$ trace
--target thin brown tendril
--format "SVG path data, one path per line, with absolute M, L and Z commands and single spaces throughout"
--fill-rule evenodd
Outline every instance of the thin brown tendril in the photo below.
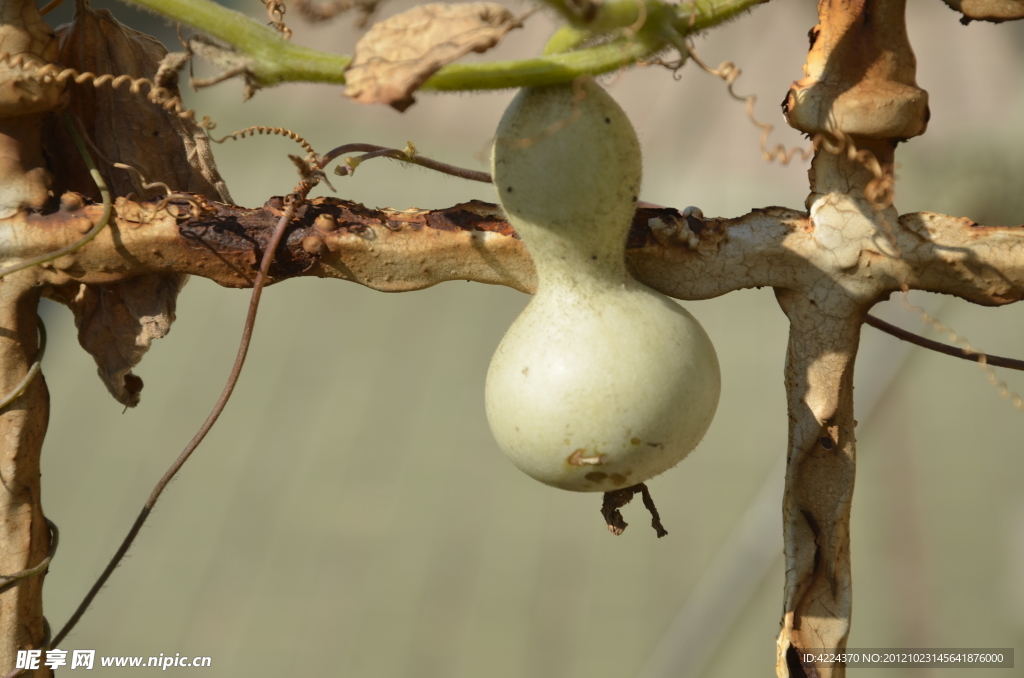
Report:
M 714 70 L 701 60 L 690 41 L 688 45 L 689 55 L 705 72 L 726 81 L 728 92 L 733 98 L 746 104 L 746 113 L 752 124 L 761 129 L 760 146 L 762 157 L 768 162 L 776 162 L 787 166 L 797 155 L 804 161 L 811 159 L 819 148 L 835 155 L 845 154 L 850 160 L 860 162 L 874 177 L 864 189 L 865 197 L 877 213 L 881 213 L 893 204 L 894 177 L 891 171 L 886 171 L 871 151 L 858 148 L 850 136 L 838 130 L 814 136 L 811 148 L 788 148 L 781 144 L 768 148 L 768 138 L 774 129 L 773 124 L 760 122 L 754 114 L 757 99 L 757 95 L 737 95 L 733 85 L 743 72 L 732 62 L 724 62 Z M 883 223 L 890 236 L 890 240 L 895 247 L 895 240 L 891 233 L 891 227 L 883 216 Z
M 269 20 L 276 30 L 281 33 L 286 40 L 290 40 L 292 33 L 291 29 L 286 26 L 283 19 L 286 9 L 284 3 L 280 0 L 261 0 L 266 8 Z
M 7 575 L 0 575 L 0 594 L 14 586 L 20 581 L 24 579 L 42 574 L 46 571 L 52 561 L 57 549 L 59 541 L 59 531 L 56 525 L 50 519 L 45 519 L 49 528 L 50 538 L 47 556 L 42 559 L 36 566 Z
M 55 555 L 59 541 L 59 531 L 55 523 L 48 519 L 45 519 L 50 532 L 50 541 L 47 555 L 37 566 L 11 574 L 0 576 L 0 593 L 14 586 L 23 579 L 41 574 L 45 574 Z M 5 674 L 4 678 L 16 678 L 24 673 L 25 668 L 17 668 Z M 46 647 L 51 647 L 49 637 L 49 626 L 44 617 L 45 632 L 43 642 Z
M 148 182 L 143 174 L 135 167 L 124 163 L 116 162 L 111 164 L 116 168 L 126 170 L 133 174 L 138 178 L 143 189 L 148 190 L 154 188 L 161 188 L 166 195 L 174 193 L 166 183 L 158 181 L 152 182 Z
M 61 5 L 65 0 L 52 0 L 47 4 L 39 9 L 40 16 L 44 16 L 52 11 Z
M 754 109 L 756 105 L 757 95 L 738 95 L 734 90 L 734 83 L 743 72 L 732 62 L 724 62 L 715 69 L 711 68 L 696 54 L 692 41 L 688 43 L 689 55 L 699 67 L 709 74 L 722 79 L 727 85 L 728 92 L 733 98 L 746 104 L 746 112 L 748 117 L 755 126 L 762 130 L 760 145 L 762 156 L 768 162 L 778 162 L 783 165 L 788 165 L 795 157 L 799 156 L 805 161 L 813 157 L 815 148 L 799 148 L 787 149 L 785 145 L 779 144 L 771 148 L 768 147 L 768 139 L 775 125 L 760 122 L 754 115 Z
M 315 156 L 315 152 L 311 144 L 303 137 L 297 133 L 287 128 L 262 126 L 256 126 L 248 127 L 234 132 L 224 137 L 210 140 L 216 143 L 223 143 L 229 140 L 237 140 L 258 134 L 278 135 L 283 136 L 292 140 L 299 144 L 309 154 Z
M 685 64 L 687 59 L 684 55 L 674 61 L 666 61 L 660 57 L 656 57 L 648 60 L 637 61 L 637 66 L 645 67 L 650 66 L 661 66 L 671 71 L 673 79 L 677 81 L 681 80 L 682 76 L 679 72 Z
M 282 241 L 289 224 L 315 182 L 304 178 L 297 191 L 286 197 L 284 210 L 276 225 L 261 259 L 260 266 L 255 280 L 248 310 L 236 358 L 221 394 L 207 418 L 193 438 L 156 484 L 142 510 L 111 560 L 81 602 L 71 617 L 50 643 L 50 648 L 59 644 L 76 625 L 126 554 L 165 488 L 182 467 L 212 428 L 223 411 L 236 386 L 249 349 L 260 299 L 269 276 L 269 269 L 276 251 Z
M 865 320 L 866 324 L 899 339 L 936 352 L 974 362 L 983 362 L 992 366 L 1024 371 L 1024 360 L 1015 359 L 980 353 L 975 351 L 957 347 L 931 340 L 898 327 L 871 315 L 867 315 Z
M 37 317 L 37 322 L 39 338 L 39 347 L 37 351 L 36 359 L 30 367 L 26 374 L 12 390 L 12 391 L 0 400 L 0 409 L 7 407 L 21 396 L 41 370 L 41 362 L 44 356 L 47 343 L 47 335 L 45 325 L 41 317 Z
M 970 342 L 929 314 L 922 308 L 912 304 L 909 300 L 909 288 L 904 284 L 902 288 L 902 295 L 904 306 L 909 310 L 917 313 L 922 320 L 933 327 L 938 331 L 947 335 L 951 343 L 960 345 L 961 349 L 964 353 L 976 356 L 976 361 L 980 369 L 984 372 L 989 383 L 996 388 L 1001 398 L 1011 403 L 1016 409 L 1024 411 L 1024 398 L 1009 388 L 1005 381 L 1000 379 L 990 363 L 989 356 L 972 346 Z
M 355 158 L 347 159 L 345 166 L 340 166 L 334 172 L 342 176 L 353 174 L 355 167 L 365 160 L 377 157 L 387 157 L 420 166 L 464 179 L 486 183 L 492 183 L 492 179 L 489 173 L 463 168 L 438 161 L 419 155 L 411 145 L 403 150 L 362 143 L 353 143 L 337 147 L 320 158 L 320 166 L 325 167 L 331 162 L 343 155 L 360 152 L 365 153 Z

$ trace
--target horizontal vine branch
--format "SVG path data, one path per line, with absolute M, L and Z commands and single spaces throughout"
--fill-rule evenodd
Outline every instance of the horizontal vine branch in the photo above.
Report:
M 298 276 L 339 278 L 387 292 L 411 291 L 451 280 L 472 280 L 532 292 L 536 282 L 530 257 L 495 205 L 474 201 L 442 210 L 376 210 L 343 200 L 319 197 L 301 207 L 271 270 L 272 282 Z M 743 288 L 811 289 L 834 286 L 834 254 L 815 239 L 813 222 L 806 213 L 777 207 L 761 209 L 733 219 L 685 217 L 676 209 L 639 207 L 626 251 L 631 270 L 641 282 L 678 299 L 708 299 Z M 251 287 L 262 250 L 285 206 L 277 197 L 258 210 L 213 203 L 197 196 L 194 201 L 173 199 L 164 205 L 117 199 L 110 227 L 80 250 L 39 267 L 35 275 L 41 284 L 106 283 L 156 271 L 201 275 L 227 287 Z M 914 289 L 950 294 L 984 305 L 1001 305 L 1024 299 L 1024 227 L 984 227 L 969 220 L 929 213 L 914 213 L 901 216 L 892 233 L 902 252 L 901 260 L 864 246 L 857 264 L 837 281 L 850 296 L 880 301 L 906 281 Z M 102 206 L 94 205 L 44 216 L 19 215 L 0 221 L 5 247 L 1 257 L 4 263 L 34 257 L 76 241 L 101 218 Z

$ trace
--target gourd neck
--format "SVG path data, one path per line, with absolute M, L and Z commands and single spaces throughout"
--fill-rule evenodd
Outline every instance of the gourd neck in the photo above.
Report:
M 530 252 L 538 274 L 538 293 L 556 286 L 591 289 L 620 287 L 629 280 L 624 258 L 624 242 L 626 235 L 623 228 L 594 225 L 593 229 L 586 233 L 576 230 L 568 232 L 527 224 L 516 224 L 517 230 Z

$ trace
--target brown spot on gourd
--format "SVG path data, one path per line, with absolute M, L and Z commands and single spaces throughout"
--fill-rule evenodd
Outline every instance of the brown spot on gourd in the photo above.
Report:
M 598 483 L 602 482 L 607 478 L 607 474 L 600 472 L 591 472 L 585 475 L 585 479 L 592 482 Z
M 630 441 L 632 445 L 640 445 L 642 441 L 638 438 L 637 437 L 633 437 Z
M 627 480 L 626 476 L 618 473 L 613 473 L 610 477 L 612 483 L 617 486 L 621 486 L 625 484 Z

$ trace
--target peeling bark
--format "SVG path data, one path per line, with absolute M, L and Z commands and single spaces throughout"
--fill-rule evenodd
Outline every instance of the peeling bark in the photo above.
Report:
M 40 456 L 49 413 L 47 388 L 41 374 L 31 381 L 23 394 L 0 411 L 0 549 L 0 575 L 12 575 L 35 566 L 47 556 L 49 532 L 42 510 L 40 494 Z M 50 200 L 51 176 L 41 150 L 41 133 L 44 117 L 67 103 L 61 84 L 41 84 L 8 62 L 0 64 L 0 216 L 16 218 L 27 210 L 43 209 Z M 35 275 L 30 271 L 0 279 L 0 398 L 14 391 L 35 360 L 37 348 L 37 304 L 41 290 L 35 287 Z M 43 574 L 12 580 L 0 587 L 0 671 L 5 673 L 14 668 L 18 649 L 41 648 L 47 640 L 42 607 Z M 22 63 L 44 64 L 56 60 L 57 44 L 53 31 L 41 18 L 34 2 L 23 0 L 0 1 L 0 49 Z M 45 667 L 34 673 L 41 678 L 53 674 Z
M 42 511 L 40 479 L 40 455 L 49 417 L 49 398 L 44 379 L 40 373 L 30 384 L 22 396 L 0 411 L 0 500 L 0 574 L 9 575 L 35 566 L 46 557 L 49 545 L 49 531 Z M 32 275 L 13 275 L 0 282 L 0 394 L 11 393 L 29 370 L 38 349 L 36 312 L 40 290 L 33 287 Z M 12 582 L 0 588 L 0 671 L 7 672 L 14 668 L 17 650 L 43 647 L 46 632 L 42 606 L 43 574 Z M 51 675 L 51 670 L 44 668 L 34 674 L 39 677 Z
M 679 299 L 709 299 L 740 289 L 763 287 L 813 291 L 824 304 L 840 289 L 866 303 L 873 303 L 900 289 L 900 280 L 906 280 L 912 288 L 957 295 L 981 305 L 1004 305 L 1024 298 L 1024 227 L 984 227 L 966 219 L 930 213 L 888 214 L 892 236 L 903 256 L 894 258 L 883 225 L 870 225 L 838 247 L 834 229 L 830 232 L 806 212 L 772 207 L 732 219 L 683 217 L 675 208 L 639 208 L 626 246 L 630 272 L 646 285 Z M 272 282 L 303 276 L 345 279 L 380 291 L 398 292 L 422 289 L 449 280 L 470 280 L 533 292 L 536 278 L 530 256 L 494 204 L 473 201 L 442 210 L 401 212 L 369 209 L 353 202 L 319 197 L 301 207 L 271 268 Z M 196 207 L 183 200 L 154 211 L 157 205 L 118 199 L 110 227 L 79 251 L 34 269 L 40 284 L 58 286 L 74 283 L 114 283 L 147 273 L 168 272 L 201 275 L 225 287 L 250 288 L 255 268 L 283 205 L 277 198 L 258 210 L 206 202 L 209 211 L 196 216 Z M 99 205 L 45 215 L 21 215 L 0 221 L 0 262 L 11 263 L 61 248 L 77 240 L 100 217 Z
M 789 446 L 783 512 L 786 567 L 783 626 L 778 643 L 778 675 L 841 678 L 845 673 L 843 667 L 801 661 L 800 656 L 805 650 L 834 651 L 845 647 L 850 626 L 851 598 L 849 523 L 855 473 L 855 445 L 853 409 L 853 372 L 864 308 L 852 302 L 841 308 L 822 309 L 813 299 L 797 292 L 779 291 L 777 297 L 791 324 L 785 372 L 789 414 Z
M 938 243 L 949 236 L 962 241 L 972 236 L 970 226 L 914 214 L 899 219 L 890 199 L 896 143 L 924 132 L 929 118 L 927 93 L 916 85 L 916 60 L 909 43 L 905 21 L 905 0 L 819 0 L 819 24 L 812 31 L 804 79 L 792 85 L 783 108 L 790 126 L 819 137 L 809 176 L 811 191 L 806 203 L 817 248 L 807 251 L 807 262 L 822 271 L 817 285 L 775 291 L 792 325 L 785 372 L 790 434 L 783 516 L 787 568 L 782 626 L 777 643 L 777 675 L 781 678 L 843 678 L 846 664 L 815 661 L 813 654 L 842 652 L 846 646 L 852 611 L 849 523 L 855 473 L 853 374 L 861 325 L 870 307 L 896 290 L 908 290 L 912 284 L 937 292 L 941 288 L 966 296 L 1002 297 L 1004 287 L 974 255 L 987 248 L 967 247 L 954 254 Z M 997 254 L 1014 259 L 1020 248 L 1010 246 Z M 988 231 L 982 238 L 992 243 L 1007 234 Z

